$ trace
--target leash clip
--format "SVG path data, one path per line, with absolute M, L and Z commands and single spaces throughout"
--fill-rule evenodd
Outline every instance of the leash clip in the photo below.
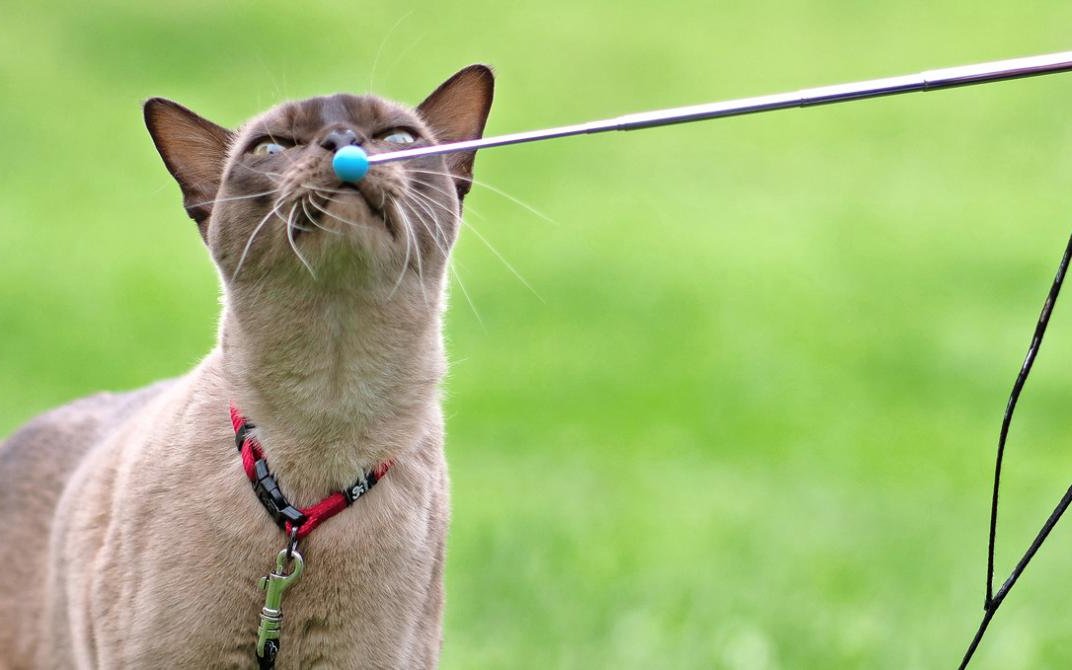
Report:
M 282 618 L 281 604 L 284 591 L 299 580 L 304 568 L 304 560 L 293 544 L 288 542 L 288 546 L 277 554 L 275 570 L 260 579 L 258 587 L 266 592 L 265 603 L 260 615 L 260 624 L 258 628 L 257 656 L 263 667 L 273 667 L 264 663 L 274 664 L 275 656 L 278 652 Z M 289 573 L 287 571 L 288 563 L 291 569 Z

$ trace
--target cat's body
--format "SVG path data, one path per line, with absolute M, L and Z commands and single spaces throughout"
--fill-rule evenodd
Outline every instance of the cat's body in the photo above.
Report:
M 72 467 L 66 489 L 20 478 L 1 496 L 15 508 L 31 511 L 18 522 L 35 542 L 9 548 L 17 560 L 7 563 L 4 578 L 11 586 L 41 584 L 29 596 L 2 602 L 6 615 L 2 638 L 3 658 L 14 667 L 73 668 L 167 668 L 250 667 L 262 596 L 256 580 L 270 569 L 284 541 L 242 475 L 229 423 L 218 402 L 226 402 L 217 352 L 185 379 L 130 394 L 91 397 L 41 417 L 14 437 L 2 453 L 13 452 L 4 471 L 53 470 L 40 457 Z M 431 667 L 439 655 L 442 563 L 446 526 L 446 472 L 437 425 L 356 507 L 322 525 L 300 546 L 309 567 L 286 601 L 280 668 Z M 212 434 L 181 429 L 185 424 L 216 425 Z
M 283 105 L 231 134 L 166 101 L 151 101 L 145 110 L 151 131 L 221 272 L 225 299 L 218 347 L 186 376 L 129 394 L 93 396 L 41 416 L 0 445 L 0 509 L 14 511 L 0 540 L 0 668 L 256 668 L 253 652 L 263 594 L 256 581 L 273 567 L 286 538 L 261 505 L 244 474 L 227 411 L 232 402 L 252 421 L 268 462 L 291 502 L 306 507 L 388 459 L 394 464 L 373 490 L 318 527 L 299 545 L 307 566 L 300 581 L 286 592 L 279 668 L 419 668 L 436 666 L 441 642 L 443 560 L 449 509 L 438 386 L 445 369 L 441 330 L 444 267 L 457 230 L 457 214 L 471 174 L 472 156 L 386 168 L 350 190 L 342 189 L 327 167 L 341 134 L 371 151 L 386 150 L 379 139 L 439 141 L 479 136 L 490 104 L 491 72 L 476 66 L 456 75 L 413 112 L 378 99 L 336 96 Z M 274 207 L 285 226 L 266 226 Z

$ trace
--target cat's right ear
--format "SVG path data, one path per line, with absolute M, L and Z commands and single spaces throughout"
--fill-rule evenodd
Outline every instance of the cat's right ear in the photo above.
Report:
M 144 103 L 144 119 L 151 137 L 167 168 L 179 184 L 187 213 L 197 224 L 203 239 L 207 239 L 207 224 L 212 211 L 212 202 L 216 199 L 229 148 L 234 138 L 234 133 L 203 118 L 181 105 L 163 98 L 153 98 Z

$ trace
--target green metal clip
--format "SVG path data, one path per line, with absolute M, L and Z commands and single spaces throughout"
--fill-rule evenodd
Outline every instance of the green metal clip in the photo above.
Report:
M 260 616 L 260 624 L 258 630 L 257 653 L 258 657 L 264 657 L 266 643 L 270 640 L 279 640 L 282 618 L 281 604 L 284 591 L 298 580 L 303 572 L 304 564 L 302 556 L 295 550 L 289 552 L 292 565 L 291 573 L 286 574 L 286 564 L 288 560 L 288 550 L 284 549 L 277 554 L 276 569 L 259 581 L 259 587 L 266 592 L 265 603 Z

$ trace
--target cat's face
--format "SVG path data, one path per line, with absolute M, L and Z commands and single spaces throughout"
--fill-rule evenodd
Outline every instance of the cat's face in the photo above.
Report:
M 146 122 L 164 161 L 182 188 L 186 210 L 197 223 L 226 284 L 232 289 L 263 288 L 268 284 L 353 287 L 386 297 L 400 290 L 438 290 L 449 253 L 458 231 L 461 202 L 472 180 L 473 154 L 423 158 L 374 166 L 357 185 L 341 182 L 330 166 L 336 148 L 355 143 L 371 154 L 425 145 L 481 137 L 492 98 L 492 74 L 485 66 L 470 66 L 452 77 L 414 110 L 374 96 L 334 95 L 281 104 L 254 118 L 232 133 L 167 100 L 154 99 L 145 104 Z

